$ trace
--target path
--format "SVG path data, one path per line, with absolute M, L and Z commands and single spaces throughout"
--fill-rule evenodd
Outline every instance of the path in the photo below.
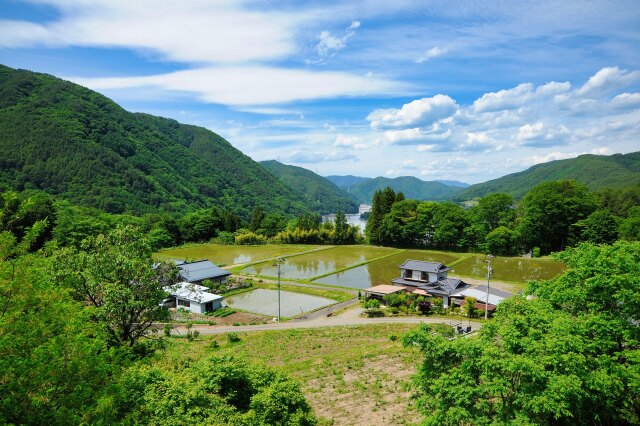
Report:
M 302 329 L 341 326 L 354 326 L 375 324 L 396 323 L 411 324 L 428 323 L 442 323 L 454 326 L 458 324 L 466 327 L 469 323 L 463 318 L 456 320 L 445 318 L 419 317 L 397 317 L 367 318 L 355 317 L 352 315 L 340 315 L 341 316 L 315 318 L 315 319 L 292 321 L 277 323 L 237 326 L 221 326 L 193 325 L 192 331 L 195 330 L 199 331 L 201 335 L 206 335 L 219 334 L 233 332 L 246 332 L 272 330 Z M 182 326 L 173 329 L 174 334 L 186 334 L 186 328 Z M 473 331 L 478 330 L 482 324 L 475 322 L 470 323 Z

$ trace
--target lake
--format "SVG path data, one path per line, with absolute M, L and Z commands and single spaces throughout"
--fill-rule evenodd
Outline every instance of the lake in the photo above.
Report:
M 278 290 L 257 289 L 247 292 L 238 294 L 225 299 L 225 303 L 231 307 L 247 311 L 275 317 L 277 317 L 278 311 Z M 331 299 L 310 295 L 285 291 L 281 291 L 281 317 L 291 317 L 329 305 L 336 303 L 336 301 Z
M 345 214 L 346 219 L 348 224 L 352 225 L 357 226 L 364 232 L 366 225 L 367 221 L 360 218 L 360 214 Z M 322 222 L 333 222 L 335 219 L 335 214 L 326 215 L 322 216 Z

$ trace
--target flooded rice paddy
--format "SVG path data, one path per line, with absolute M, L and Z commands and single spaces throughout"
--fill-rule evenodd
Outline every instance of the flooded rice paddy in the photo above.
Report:
M 567 268 L 564 263 L 555 261 L 550 259 L 532 259 L 513 257 L 497 257 L 491 261 L 491 266 L 494 272 L 491 278 L 498 281 L 517 282 L 522 283 L 534 280 L 544 280 L 552 278 L 562 273 Z M 481 279 L 486 279 L 487 267 L 485 255 L 474 255 L 453 267 L 450 275 L 455 276 L 456 274 Z
M 367 261 L 398 251 L 397 249 L 365 246 L 341 246 L 320 251 L 287 258 L 281 266 L 282 275 L 283 279 L 307 279 L 325 274 Z M 269 261 L 247 267 L 242 271 L 246 273 L 273 277 L 277 276 L 277 266 L 271 261 Z
M 225 299 L 225 303 L 234 308 L 265 315 L 277 317 L 278 313 L 278 290 L 257 289 L 251 291 L 235 295 Z M 291 317 L 335 303 L 335 300 L 316 296 L 286 291 L 281 291 L 281 316 L 286 317 Z
M 239 246 L 233 245 L 203 244 L 162 250 L 156 254 L 158 257 L 169 259 L 194 260 L 207 259 L 217 265 L 235 265 L 258 261 L 264 259 L 310 250 L 322 246 L 306 245 L 243 245 Z
M 400 276 L 399 266 L 409 259 L 416 260 L 433 261 L 448 264 L 460 258 L 453 254 L 419 250 L 408 250 L 371 263 L 331 275 L 317 279 L 314 283 L 326 284 L 331 285 L 362 289 L 381 284 L 390 284 L 391 280 Z

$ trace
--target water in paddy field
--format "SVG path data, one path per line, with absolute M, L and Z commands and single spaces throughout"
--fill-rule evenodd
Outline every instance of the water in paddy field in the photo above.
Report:
M 396 249 L 391 248 L 360 246 L 341 246 L 315 252 L 285 258 L 285 262 L 280 265 L 283 279 L 307 279 L 342 269 L 349 266 L 365 262 L 397 251 Z M 245 273 L 261 275 L 273 277 L 277 276 L 277 267 L 272 260 L 247 267 L 242 271 Z
M 278 290 L 257 289 L 252 291 L 239 294 L 225 299 L 225 303 L 231 307 L 247 311 L 270 316 L 277 317 L 278 311 Z M 331 299 L 315 296 L 285 291 L 281 291 L 281 316 L 287 317 L 291 317 L 335 303 L 335 301 Z

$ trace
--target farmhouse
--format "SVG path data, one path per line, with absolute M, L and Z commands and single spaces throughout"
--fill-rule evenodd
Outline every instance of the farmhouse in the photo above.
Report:
M 401 272 L 400 277 L 392 280 L 392 285 L 401 288 L 408 292 L 424 296 L 429 296 L 442 298 L 443 307 L 447 308 L 451 305 L 461 305 L 466 297 L 474 297 L 477 301 L 475 308 L 484 309 L 487 298 L 487 286 L 471 286 L 460 279 L 448 277 L 449 267 L 437 262 L 432 262 L 412 260 L 408 260 L 400 266 Z M 488 311 L 494 311 L 497 304 L 512 294 L 497 289 L 489 288 L 489 296 Z
M 206 259 L 201 261 L 191 262 L 176 262 L 176 266 L 179 268 L 179 278 L 186 282 L 198 284 L 202 284 L 203 281 L 208 280 L 214 283 L 226 283 L 231 273 L 215 265 Z
M 186 309 L 194 313 L 203 314 L 221 308 L 223 297 L 219 295 L 213 294 L 208 292 L 208 288 L 204 286 L 187 282 L 181 282 L 171 286 L 164 287 L 164 289 L 175 301 L 175 307 Z

